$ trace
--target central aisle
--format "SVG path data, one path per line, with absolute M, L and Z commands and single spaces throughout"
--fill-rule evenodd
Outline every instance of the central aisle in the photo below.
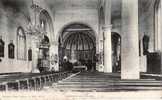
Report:
M 103 92 L 120 91 L 129 91 L 146 90 L 162 90 L 162 81 L 153 79 L 149 79 L 131 80 L 120 80 L 120 74 L 118 73 L 109 73 L 91 72 L 81 72 L 76 74 L 75 74 L 69 77 L 68 78 L 58 82 L 59 83 L 54 83 L 52 88 L 56 91 L 69 91 L 86 92 Z

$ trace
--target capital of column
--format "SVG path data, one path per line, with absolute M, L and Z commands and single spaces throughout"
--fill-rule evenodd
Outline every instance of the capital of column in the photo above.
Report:
M 112 25 L 106 25 L 102 27 L 104 31 L 107 31 L 112 29 Z

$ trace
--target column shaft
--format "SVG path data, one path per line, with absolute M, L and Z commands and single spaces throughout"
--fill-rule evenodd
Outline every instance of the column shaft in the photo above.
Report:
M 122 42 L 121 48 L 122 46 L 121 53 L 121 78 L 124 79 L 139 79 L 140 77 L 140 73 L 139 75 L 140 70 L 139 61 L 139 45 L 138 40 L 139 42 L 138 31 L 138 0 L 122 0 L 122 39 L 121 44 Z
M 112 54 L 112 48 L 111 44 L 112 46 L 111 41 L 111 0 L 106 0 L 105 3 L 105 19 L 104 34 L 104 72 L 112 72 L 112 56 L 111 58 Z
M 112 72 L 112 56 L 111 58 L 112 53 L 111 40 L 111 26 L 107 26 L 106 28 L 105 26 L 104 35 L 104 72 Z

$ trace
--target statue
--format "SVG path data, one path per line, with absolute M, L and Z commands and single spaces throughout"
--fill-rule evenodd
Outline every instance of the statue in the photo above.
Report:
M 150 38 L 148 35 L 144 34 L 143 39 L 143 54 L 146 55 L 150 52 L 148 50 L 149 46 L 149 42 Z

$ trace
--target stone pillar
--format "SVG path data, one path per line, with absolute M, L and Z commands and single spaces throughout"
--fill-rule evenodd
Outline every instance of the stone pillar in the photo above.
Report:
M 39 71 L 38 67 L 37 69 L 38 59 L 38 55 L 39 51 L 38 46 L 38 39 L 37 38 L 33 36 L 32 39 L 32 45 L 31 43 L 32 51 L 32 72 L 34 73 L 38 73 Z
M 122 39 L 121 44 L 122 42 L 121 49 L 121 78 L 124 79 L 138 79 L 140 78 L 140 74 L 139 57 L 139 45 L 138 40 L 139 42 L 138 29 L 138 0 L 122 0 Z
M 160 0 L 160 27 L 159 25 L 160 29 L 160 33 L 162 33 L 162 28 L 161 30 L 162 24 L 162 17 L 161 19 L 162 15 L 162 1 Z M 161 74 L 162 72 L 162 59 L 161 60 Z M 162 46 L 162 37 L 161 39 L 161 48 Z M 161 53 L 161 57 L 162 57 L 162 53 Z M 162 52 L 162 50 L 160 51 Z
M 141 40 L 140 44 L 141 46 L 140 45 L 141 49 L 140 47 L 141 51 L 141 53 L 140 51 L 141 55 L 139 59 L 140 59 L 140 72 L 147 72 L 147 56 L 145 55 L 143 55 L 143 51 L 144 53 L 143 48 L 143 38 L 142 40 L 143 37 L 142 35 L 142 38 L 139 40 Z
M 58 55 L 59 57 L 58 50 L 58 44 L 55 40 L 54 42 L 51 42 L 50 51 L 50 70 L 58 72 L 56 71 L 59 71 L 59 59 Z
M 104 72 L 112 72 L 112 56 L 111 58 L 112 54 L 111 39 L 111 26 L 108 26 L 104 28 Z
M 106 0 L 105 3 L 105 19 L 104 34 L 104 72 L 112 72 L 112 56 L 111 58 L 112 53 L 111 40 L 111 0 Z

